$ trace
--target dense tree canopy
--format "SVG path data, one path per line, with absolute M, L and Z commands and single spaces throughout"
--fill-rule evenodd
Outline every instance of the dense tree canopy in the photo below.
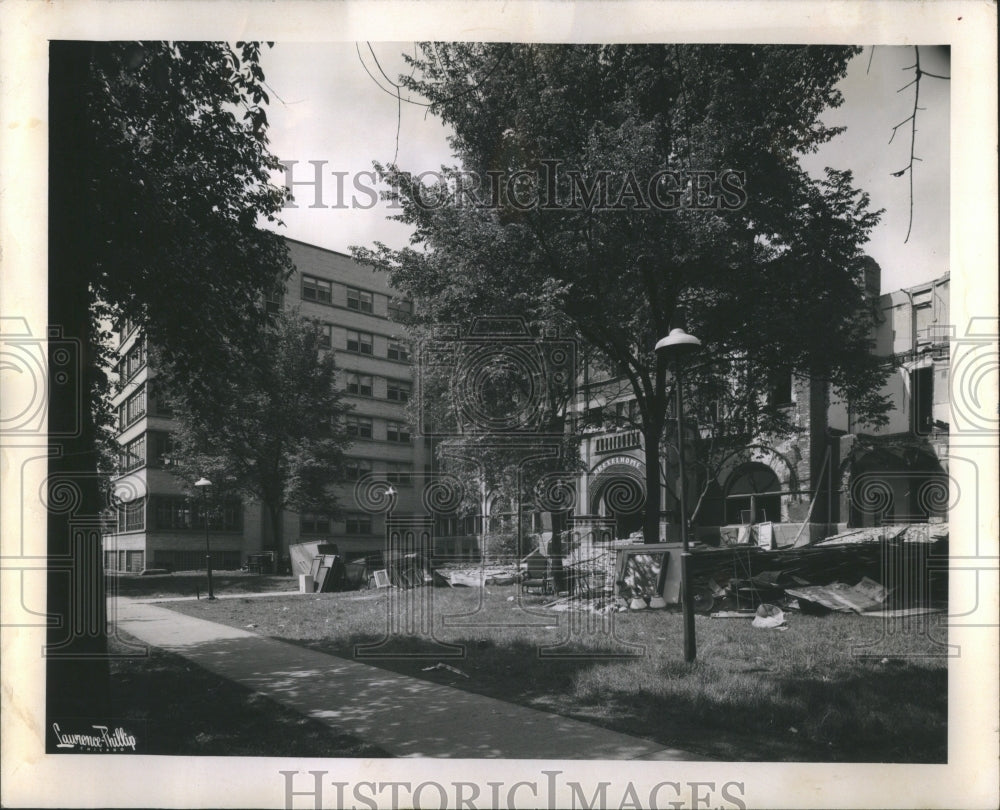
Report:
M 110 317 L 138 322 L 186 380 L 209 379 L 220 345 L 250 345 L 263 320 L 262 293 L 276 289 L 290 268 L 282 238 L 257 226 L 276 218 L 286 193 L 268 182 L 269 172 L 278 165 L 267 146 L 264 85 L 258 43 L 81 42 L 55 41 L 50 44 L 49 102 L 49 321 L 81 352 L 67 379 L 53 379 L 48 422 L 56 449 L 50 460 L 50 488 L 68 478 L 79 491 L 77 515 L 52 511 L 48 523 L 48 552 L 54 558 L 70 556 L 84 583 L 83 593 L 72 599 L 64 572 L 50 571 L 47 608 L 62 620 L 51 627 L 49 641 L 60 652 L 47 655 L 49 715 L 107 718 L 106 671 L 100 671 L 105 647 L 104 594 L 99 534 L 90 534 L 82 545 L 75 542 L 71 521 L 82 515 L 96 519 L 103 505 L 95 474 L 98 464 L 94 415 L 108 391 L 106 328 Z M 96 616 L 92 629 L 78 634 L 81 612 Z
M 341 421 L 345 410 L 336 382 L 334 352 L 323 350 L 316 326 L 292 313 L 281 313 L 259 336 L 257 349 L 249 355 L 236 348 L 216 360 L 222 367 L 210 386 L 205 386 L 195 395 L 186 386 L 169 384 L 172 409 L 180 425 L 173 437 L 172 469 L 190 484 L 203 475 L 212 480 L 217 497 L 228 494 L 258 499 L 265 507 L 270 525 L 271 547 L 282 553 L 281 514 L 286 508 L 333 512 L 337 503 L 331 486 L 342 477 L 342 452 L 348 441 Z M 160 369 L 161 379 L 169 380 L 173 369 L 169 365 Z
M 630 381 L 645 436 L 647 492 L 659 489 L 659 443 L 667 412 L 667 368 L 652 352 L 656 341 L 681 324 L 703 341 L 704 351 L 690 374 L 694 387 L 735 393 L 746 435 L 792 429 L 785 412 L 769 406 L 766 393 L 776 374 L 802 373 L 825 379 L 850 398 L 860 417 L 877 420 L 887 407 L 877 393 L 882 375 L 869 352 L 870 312 L 864 297 L 864 242 L 879 218 L 847 172 L 831 170 L 818 182 L 802 171 L 798 158 L 838 134 L 819 120 L 822 111 L 843 101 L 836 87 L 856 49 L 837 47 L 634 45 L 575 46 L 435 43 L 423 45 L 404 86 L 430 99 L 431 109 L 455 130 L 452 144 L 461 166 L 442 169 L 435 185 L 390 167 L 389 179 L 420 249 L 359 251 L 359 256 L 389 272 L 392 281 L 438 312 L 492 312 L 500 300 L 535 320 L 565 322 L 611 372 Z M 657 539 L 658 503 L 650 498 L 644 528 L 647 540 Z

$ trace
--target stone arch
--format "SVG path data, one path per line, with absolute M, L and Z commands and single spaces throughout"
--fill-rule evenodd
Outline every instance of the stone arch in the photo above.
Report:
M 625 537 L 641 528 L 646 497 L 644 471 L 636 465 L 621 463 L 594 467 L 598 472 L 591 477 L 588 483 L 589 508 L 590 514 L 615 519 L 615 532 L 618 537 Z
M 928 448 L 886 445 L 871 447 L 858 454 L 850 463 L 849 508 L 849 525 L 853 527 L 879 526 L 894 523 L 923 522 L 932 517 L 947 517 L 951 482 L 937 455 Z
M 753 495 L 754 512 L 751 517 L 752 522 L 770 521 L 780 523 L 782 518 L 781 501 L 782 484 L 779 477 L 773 468 L 759 461 L 748 461 L 736 468 L 727 479 L 725 491 L 726 499 L 725 512 L 726 524 L 733 524 L 747 522 L 744 517 L 750 514 L 751 499 L 743 497 L 736 499 L 731 496 L 746 496 Z
M 776 475 L 783 489 L 788 490 L 793 490 L 797 488 L 797 476 L 794 464 L 783 454 L 778 452 L 775 448 L 765 445 L 752 445 L 733 452 L 720 465 L 717 480 L 722 490 L 727 491 L 732 477 L 739 467 L 749 463 L 758 463 L 770 468 Z

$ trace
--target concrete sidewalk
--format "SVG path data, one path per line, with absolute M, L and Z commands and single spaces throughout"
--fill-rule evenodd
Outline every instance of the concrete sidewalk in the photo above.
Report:
M 119 597 L 109 601 L 109 621 L 147 644 L 177 653 L 210 671 L 260 693 L 292 709 L 370 742 L 397 757 L 547 759 L 696 760 L 694 755 L 650 741 L 559 716 L 384 670 L 202 619 L 191 617 L 155 605 Z

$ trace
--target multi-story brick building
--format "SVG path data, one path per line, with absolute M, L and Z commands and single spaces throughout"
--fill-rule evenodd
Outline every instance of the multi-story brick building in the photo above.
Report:
M 339 385 L 344 389 L 344 401 L 354 407 L 345 422 L 352 442 L 347 451 L 346 480 L 335 489 L 340 510 L 284 514 L 282 557 L 289 544 L 314 539 L 336 542 L 343 553 L 361 555 L 383 550 L 384 515 L 360 509 L 354 495 L 355 482 L 367 473 L 376 473 L 396 489 L 395 515 L 412 513 L 419 502 L 417 490 L 427 464 L 423 444 L 411 434 L 406 408 L 414 385 L 408 338 L 399 322 L 412 306 L 387 285 L 384 276 L 342 254 L 288 239 L 294 269 L 282 297 L 268 303 L 295 311 L 320 325 L 322 344 L 336 355 Z M 119 391 L 113 403 L 117 410 L 121 455 L 115 488 L 122 502 L 104 539 L 106 569 L 136 571 L 148 568 L 194 569 L 205 566 L 205 526 L 199 499 L 192 498 L 168 468 L 174 419 L 157 397 L 156 372 L 149 364 L 142 332 L 125 323 L 119 333 Z M 273 547 L 267 521 L 258 502 L 231 502 L 214 511 L 209 522 L 213 567 L 238 568 L 250 554 Z
M 763 436 L 718 464 L 711 479 L 701 481 L 690 496 L 689 513 L 705 487 L 694 525 L 696 535 L 709 542 L 739 535 L 739 526 L 750 521 L 771 523 L 776 546 L 814 541 L 847 527 L 925 520 L 946 515 L 948 499 L 947 466 L 949 395 L 948 274 L 920 285 L 879 296 L 880 270 L 871 261 L 866 284 L 870 295 L 878 297 L 879 316 L 873 337 L 877 354 L 892 370 L 885 389 L 895 407 L 886 426 L 876 429 L 858 423 L 847 404 L 836 399 L 826 382 L 795 376 L 774 387 L 773 396 L 786 407 L 797 432 L 790 438 L 772 441 Z M 642 512 L 634 506 L 645 502 L 645 461 L 642 432 L 628 422 L 636 407 L 627 385 L 610 377 L 590 376 L 587 372 L 574 410 L 582 417 L 590 411 L 617 414 L 620 427 L 585 428 L 581 450 L 585 471 L 577 477 L 573 523 L 584 534 L 624 537 L 642 528 Z M 661 456 L 663 488 L 656 495 L 661 511 L 661 537 L 673 541 L 679 534 L 675 499 L 670 495 L 677 483 L 676 452 L 667 451 Z M 677 423 L 668 421 L 666 430 L 673 434 Z

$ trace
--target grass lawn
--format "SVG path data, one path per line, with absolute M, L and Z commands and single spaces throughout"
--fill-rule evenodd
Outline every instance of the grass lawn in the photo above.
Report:
M 750 620 L 696 617 L 698 661 L 689 665 L 682 660 L 682 620 L 679 612 L 651 610 L 613 615 L 613 634 L 597 617 L 540 609 L 541 598 L 520 596 L 515 586 L 482 589 L 427 588 L 404 592 L 376 591 L 169 603 L 171 609 L 271 636 L 442 684 L 565 715 L 691 751 L 708 759 L 746 761 L 941 762 L 947 761 L 947 658 L 942 657 L 945 629 L 936 616 L 887 620 L 844 613 L 820 617 L 791 613 L 785 630 L 752 628 Z M 461 670 L 468 678 L 443 668 L 423 671 L 439 661 Z
M 130 575 L 105 575 L 107 594 L 139 598 L 200 597 L 204 598 L 207 594 L 207 580 L 205 571 L 188 571 L 146 576 Z M 239 593 L 255 593 L 273 591 L 298 591 L 297 579 L 289 576 L 257 575 L 236 571 L 213 572 L 213 591 L 215 595 Z
M 121 641 L 110 639 L 109 645 L 111 653 L 130 654 L 128 658 L 111 659 L 112 708 L 116 723 L 137 739 L 137 753 L 155 755 L 270 756 L 303 757 L 386 757 L 382 750 L 345 732 L 339 732 L 318 721 L 308 718 L 269 699 L 211 673 L 174 654 L 151 647 L 149 657 L 131 657 L 136 647 L 125 647 L 122 642 L 143 646 L 125 633 L 120 633 Z

